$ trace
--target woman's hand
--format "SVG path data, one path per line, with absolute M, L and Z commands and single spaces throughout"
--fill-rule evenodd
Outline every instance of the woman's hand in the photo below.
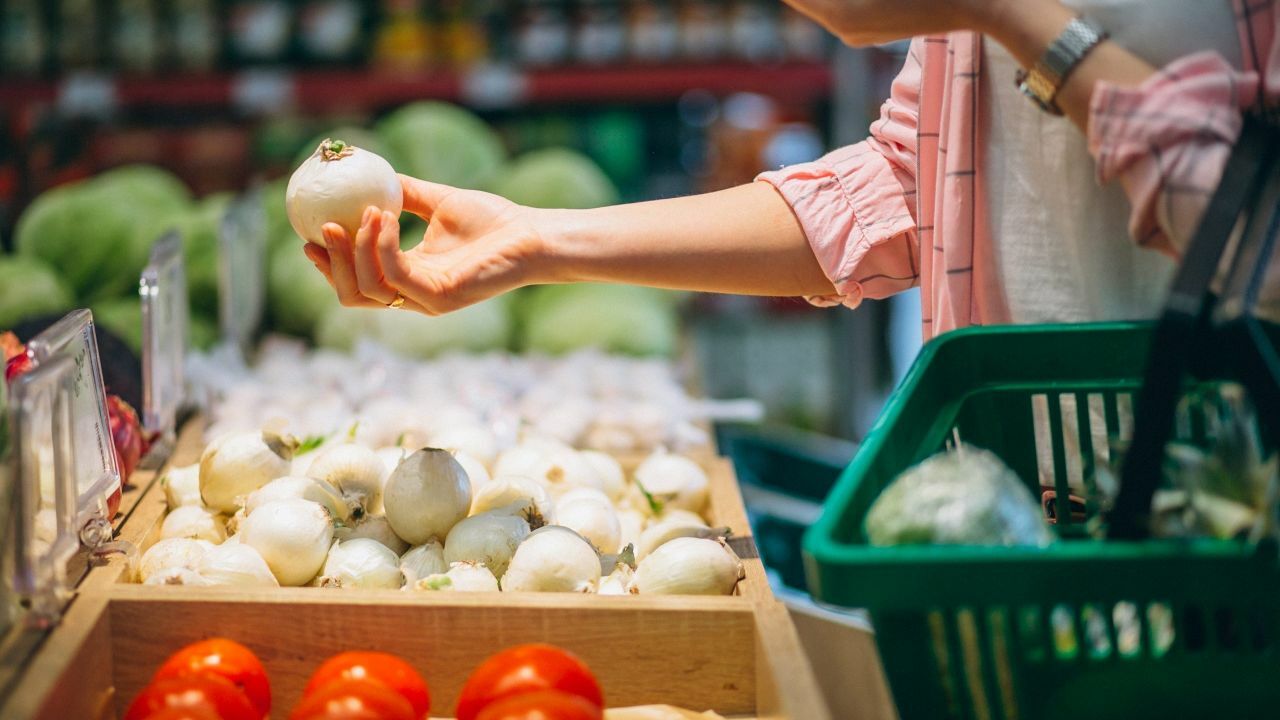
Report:
M 401 251 L 399 221 L 392 213 L 368 207 L 354 239 L 339 224 L 327 223 L 323 230 L 328 249 L 310 243 L 304 250 L 334 288 L 343 306 L 381 308 L 404 296 L 404 307 L 432 315 L 446 313 L 530 283 L 548 280 L 535 274 L 543 248 L 542 238 L 533 223 L 533 211 L 495 195 L 427 182 L 401 175 L 405 210 L 430 222 L 422 243 L 407 251 Z
M 787 3 L 825 27 L 847 44 L 855 46 L 873 45 L 915 36 L 942 33 L 958 30 L 973 30 L 984 32 L 1002 13 L 1007 0 L 786 0 Z

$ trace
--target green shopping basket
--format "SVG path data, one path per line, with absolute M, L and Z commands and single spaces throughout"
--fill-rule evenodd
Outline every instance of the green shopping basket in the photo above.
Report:
M 818 601 L 870 610 L 880 653 L 899 711 L 904 718 L 1107 718 L 1280 717 L 1280 561 L 1275 543 L 1143 539 L 1132 517 L 1109 518 L 1126 540 L 1090 540 L 1066 503 L 1073 489 L 1088 491 L 1111 441 L 1132 435 L 1135 413 L 1159 464 L 1167 437 L 1204 445 L 1208 418 L 1151 398 L 1171 378 L 1180 388 L 1185 370 L 1201 379 L 1239 379 L 1272 389 L 1253 396 L 1274 399 L 1276 364 L 1242 359 L 1274 352 L 1275 344 L 1246 311 L 1222 316 L 1215 332 L 1206 332 L 1216 297 L 1207 292 L 1217 257 L 1205 272 L 1179 271 L 1179 283 L 1198 273 L 1205 284 L 1191 300 L 1178 283 L 1162 322 L 972 328 L 946 334 L 926 346 L 828 498 L 822 516 L 805 536 L 805 564 L 810 590 Z M 965 442 L 994 451 L 1040 496 L 1042 477 L 1052 489 L 1060 541 L 1048 547 L 869 546 L 862 528 L 871 504 L 899 473 L 944 448 L 956 431 Z M 1236 266 L 1235 277 L 1262 278 L 1280 223 L 1280 169 L 1271 172 L 1275 138 L 1253 128 L 1243 136 L 1206 218 L 1232 216 L 1229 207 L 1260 206 L 1239 238 L 1254 232 L 1264 246 L 1254 253 L 1236 252 L 1255 266 Z M 1172 334 L 1190 354 L 1169 373 L 1152 347 L 1167 348 Z M 1224 302 L 1240 287 L 1238 310 L 1258 300 L 1258 282 L 1228 282 Z M 1129 508 L 1150 507 L 1150 497 L 1123 485 L 1121 494 Z M 1142 458 L 1126 457 L 1124 484 Z M 1280 410 L 1259 406 L 1263 425 Z M 1170 415 L 1152 424 L 1152 406 Z M 1214 229 L 1205 221 L 1193 246 Z M 1170 331 L 1171 314 L 1183 324 Z

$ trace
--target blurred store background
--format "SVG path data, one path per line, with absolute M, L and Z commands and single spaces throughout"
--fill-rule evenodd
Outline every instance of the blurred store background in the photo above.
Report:
M 136 272 L 157 228 L 185 228 L 196 343 L 217 333 L 216 234 L 221 211 L 234 195 L 258 188 L 269 223 L 267 328 L 306 336 L 322 345 L 349 346 L 360 323 L 335 321 L 320 281 L 282 219 L 282 180 L 322 137 L 341 128 L 350 142 L 372 144 L 401 171 L 461 185 L 484 187 L 529 204 L 580 206 L 682 195 L 748 182 L 761 170 L 811 160 L 831 148 L 861 139 L 901 61 L 901 48 L 850 51 L 798 13 L 770 0 L 0 0 L 0 199 L 0 238 L 11 289 L 0 288 L 0 327 L 75 304 L 92 306 L 104 326 L 137 327 Z M 603 345 L 626 352 L 695 350 L 701 391 L 716 397 L 755 397 L 765 402 L 769 421 L 854 440 L 862 436 L 920 340 L 914 298 L 867 304 L 856 313 L 811 308 L 802 301 L 713 296 L 658 298 L 627 295 L 585 304 L 616 309 L 589 319 L 556 309 L 556 293 L 529 291 L 496 309 L 503 320 L 471 315 L 459 333 L 490 326 L 485 345 L 557 350 L 581 341 L 531 326 L 530 318 L 557 317 L 551 324 L 599 327 Z M 164 169 L 185 187 L 147 194 L 165 182 L 138 164 Z M 628 308 L 640 304 L 679 316 L 675 325 Z M 409 354 L 441 351 L 433 345 L 397 348 Z M 425 135 L 437 139 L 423 148 L 406 140 Z M 626 322 L 657 328 L 637 336 Z

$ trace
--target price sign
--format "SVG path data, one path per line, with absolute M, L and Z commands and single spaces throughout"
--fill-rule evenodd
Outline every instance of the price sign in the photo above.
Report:
M 72 454 L 71 473 L 81 513 L 91 513 L 120 487 L 120 475 L 109 425 L 102 373 L 91 311 L 81 308 L 71 312 L 27 344 L 36 368 L 60 358 L 71 363 L 73 370 L 68 408 Z
M 8 415 L 11 428 L 10 459 L 3 470 L 12 480 L 0 485 L 0 513 L 0 537 L 14 544 L 4 556 L 13 559 L 13 585 L 0 584 L 0 596 L 11 588 L 29 609 L 28 622 L 33 625 L 46 626 L 57 619 L 69 595 L 67 564 L 79 546 L 77 500 L 74 414 L 80 373 L 74 355 L 54 354 L 13 381 Z M 12 533 L 4 523 L 12 522 Z M 5 608 L 13 607 L 6 597 Z
M 153 247 L 148 265 L 144 269 L 140 279 L 139 291 L 142 308 L 143 336 L 143 424 L 147 430 L 171 437 L 175 431 L 178 410 L 185 400 L 185 367 L 188 331 L 188 300 L 185 270 L 180 237 L 172 231 L 160 238 Z
M 247 354 L 260 325 L 263 311 L 265 291 L 265 270 L 266 220 L 260 199 L 260 191 L 254 191 L 243 196 L 231 205 L 220 226 L 219 245 L 220 328 L 223 341 Z

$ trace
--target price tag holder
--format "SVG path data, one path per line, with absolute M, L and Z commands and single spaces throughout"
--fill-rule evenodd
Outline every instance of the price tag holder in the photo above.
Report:
M 142 309 L 143 337 L 143 422 L 145 429 L 170 439 L 175 435 L 178 412 L 186 399 L 185 368 L 189 317 L 187 286 L 180 236 L 174 231 L 159 238 L 152 249 L 150 260 L 140 278 L 139 291 Z
M 11 444 L 8 461 L 0 471 L 8 477 L 0 484 L 5 518 L 0 518 L 0 535 L 13 544 L 6 551 L 6 566 L 12 560 L 13 582 L 0 585 L 0 595 L 12 591 L 27 609 L 25 624 L 34 627 L 48 627 L 57 621 L 70 595 L 67 566 L 79 547 L 78 493 L 76 488 L 75 425 L 74 416 L 81 371 L 74 356 L 54 354 L 12 382 L 8 416 Z M 6 597 L 4 608 L 15 606 Z
M 28 347 L 35 369 L 61 358 L 71 362 L 73 370 L 68 407 L 70 445 L 72 452 L 70 468 L 78 513 L 78 523 L 83 528 L 94 522 L 109 522 L 107 506 L 109 498 L 120 491 L 121 480 L 107 413 L 103 379 L 92 315 L 86 308 L 71 312 L 29 342 Z
M 258 189 L 245 194 L 232 203 L 222 221 L 219 230 L 219 269 L 220 325 L 222 341 L 237 349 L 243 358 L 247 356 L 260 327 L 265 299 L 265 270 L 266 220 Z

